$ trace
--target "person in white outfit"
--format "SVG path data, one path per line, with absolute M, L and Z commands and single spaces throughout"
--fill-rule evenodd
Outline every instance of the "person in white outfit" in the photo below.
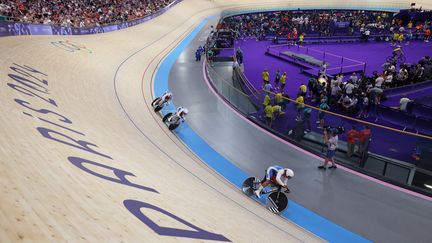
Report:
M 170 102 L 168 101 L 172 100 L 173 95 L 172 94 L 171 92 L 167 91 L 162 95 L 161 99 L 164 103 L 166 102 Z

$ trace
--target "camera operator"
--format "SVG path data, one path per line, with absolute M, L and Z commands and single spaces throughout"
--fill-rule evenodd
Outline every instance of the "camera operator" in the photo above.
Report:
M 330 161 L 333 164 L 327 168 L 332 169 L 336 169 L 337 167 L 334 161 L 334 156 L 337 148 L 338 140 L 338 129 L 330 127 L 325 127 L 324 132 L 324 142 L 327 146 L 327 150 L 326 157 L 325 156 L 324 164 L 320 166 L 318 166 L 318 169 L 323 169 L 324 171 L 327 167 L 327 165 Z

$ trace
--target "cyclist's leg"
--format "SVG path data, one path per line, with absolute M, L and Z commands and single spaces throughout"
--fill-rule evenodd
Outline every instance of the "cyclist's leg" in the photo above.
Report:
M 255 191 L 255 195 L 259 198 L 261 193 L 263 189 L 271 183 L 271 179 L 273 175 L 273 171 L 272 169 L 268 169 L 267 172 L 266 176 L 266 180 L 264 182 L 260 183 L 260 184 L 259 188 Z
M 267 170 L 265 180 L 264 179 L 261 183 L 261 185 L 264 187 L 268 186 L 271 182 L 271 179 L 273 175 L 274 174 L 272 169 L 271 168 Z

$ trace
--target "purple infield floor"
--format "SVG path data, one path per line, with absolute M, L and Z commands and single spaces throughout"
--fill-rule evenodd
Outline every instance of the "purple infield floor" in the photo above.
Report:
M 258 90 L 262 88 L 262 80 L 261 73 L 266 67 L 270 74 L 270 81 L 274 85 L 274 79 L 277 69 L 287 73 L 287 77 L 285 91 L 290 97 L 295 98 L 299 87 L 302 83 L 306 84 L 311 74 L 305 74 L 300 66 L 274 56 L 266 54 L 267 47 L 273 44 L 269 41 L 257 41 L 254 39 L 238 40 L 235 46 L 242 48 L 244 59 L 244 73 L 254 87 Z M 375 70 L 379 71 L 383 70 L 381 66 L 392 52 L 393 48 L 388 42 L 370 42 L 365 43 L 312 44 L 303 46 L 316 50 L 322 51 L 349 58 L 357 61 L 366 63 L 366 72 L 369 76 Z M 377 154 L 411 163 L 417 162 L 411 157 L 414 147 L 420 143 L 416 136 L 407 135 L 383 129 L 372 129 L 373 133 L 373 141 L 377 141 L 371 143 L 370 151 Z M 426 55 L 432 56 L 432 47 L 431 43 L 418 42 L 412 42 L 411 44 L 403 47 L 406 57 L 407 63 L 415 63 Z M 296 113 L 293 106 L 288 106 L 284 117 L 281 117 L 273 123 L 273 129 L 283 133 L 288 132 L 293 126 Z M 326 115 L 326 124 L 333 125 L 343 125 L 349 129 L 355 122 L 337 117 Z M 431 93 L 432 89 L 432 84 L 430 87 L 411 91 L 408 97 L 413 98 L 424 96 Z M 401 94 L 393 96 L 384 104 L 390 106 L 397 106 Z M 317 113 L 313 112 L 311 118 L 312 131 L 320 133 L 323 131 L 316 128 Z M 380 119 L 379 124 L 399 129 L 403 129 L 403 127 L 399 127 L 381 120 Z M 370 122 L 375 122 L 375 117 L 371 116 L 368 120 Z M 340 139 L 345 140 L 344 134 Z M 318 56 L 311 55 L 318 59 Z M 332 64 L 329 66 L 334 66 L 337 64 Z M 350 76 L 350 73 L 344 76 Z M 290 51 L 287 47 L 286 51 Z
M 270 74 L 270 80 L 274 81 L 274 76 L 278 68 L 283 72 L 287 72 L 287 81 L 285 90 L 291 97 L 295 96 L 301 83 L 306 83 L 310 75 L 302 73 L 300 67 L 283 60 L 265 54 L 267 47 L 271 45 L 271 41 L 257 41 L 254 39 L 248 39 L 244 40 L 240 40 L 236 43 L 236 47 L 240 46 L 244 54 L 244 70 L 245 74 L 249 80 L 257 89 L 261 89 L 262 81 L 261 74 L 265 67 L 268 69 Z M 385 60 L 391 53 L 394 48 L 387 42 L 372 42 L 368 43 L 349 43 L 327 44 L 318 45 L 316 44 L 306 45 L 303 47 L 309 47 L 319 51 L 323 51 L 353 59 L 362 62 L 366 62 L 366 72 L 369 76 L 375 70 L 382 71 L 382 66 Z M 406 54 L 407 62 L 415 63 L 421 58 L 426 55 L 432 56 L 432 43 L 417 42 L 413 42 L 407 46 L 403 45 L 403 49 Z

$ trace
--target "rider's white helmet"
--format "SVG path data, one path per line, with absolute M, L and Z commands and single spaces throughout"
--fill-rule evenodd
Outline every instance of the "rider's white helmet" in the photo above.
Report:
M 294 172 L 290 169 L 286 168 L 285 171 L 286 171 L 286 175 L 289 179 L 290 178 L 294 177 Z
M 165 99 L 171 99 L 173 95 L 172 94 L 171 92 L 167 92 L 165 96 Z
M 187 115 L 188 111 L 189 110 L 181 106 L 177 108 L 177 114 L 182 115 Z
M 183 115 L 187 115 L 188 113 L 188 109 L 186 108 L 184 108 L 182 112 L 185 114 Z

